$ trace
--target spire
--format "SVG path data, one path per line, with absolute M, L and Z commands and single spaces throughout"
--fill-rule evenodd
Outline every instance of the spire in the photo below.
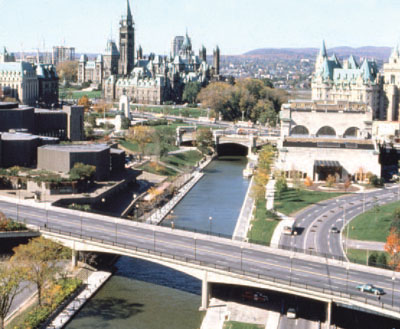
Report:
M 399 45 L 397 44 L 395 48 L 394 47 L 391 55 L 392 58 L 398 58 L 400 55 L 399 49 Z
M 326 48 L 325 41 L 323 40 L 322 46 L 320 50 L 320 56 L 325 57 L 327 57 L 327 53 Z
M 127 21 L 129 22 L 133 22 L 132 14 L 131 11 L 130 7 L 129 0 L 127 0 Z

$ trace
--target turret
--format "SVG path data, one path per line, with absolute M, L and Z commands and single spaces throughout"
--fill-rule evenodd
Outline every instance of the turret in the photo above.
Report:
M 217 46 L 213 53 L 213 61 L 214 73 L 215 75 L 219 75 L 220 71 L 220 50 L 218 44 Z

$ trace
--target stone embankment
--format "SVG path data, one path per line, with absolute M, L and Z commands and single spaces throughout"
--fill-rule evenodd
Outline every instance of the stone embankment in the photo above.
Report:
M 209 157 L 202 163 L 201 163 L 189 177 L 186 182 L 172 199 L 161 208 L 155 212 L 149 217 L 146 219 L 146 223 L 153 224 L 157 225 L 161 223 L 164 219 L 170 212 L 183 198 L 195 185 L 205 174 L 200 171 L 203 169 L 215 158 L 213 157 Z
M 83 291 L 72 301 L 67 305 L 65 309 L 60 312 L 56 317 L 45 329 L 59 329 L 63 328 L 82 307 L 86 303 L 103 285 L 111 276 L 113 274 L 109 272 L 98 271 L 93 273 L 89 276 L 87 280 L 87 284 Z

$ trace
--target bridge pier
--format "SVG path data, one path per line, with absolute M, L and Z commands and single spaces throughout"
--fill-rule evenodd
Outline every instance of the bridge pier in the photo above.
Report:
M 331 324 L 332 310 L 332 301 L 331 301 L 327 303 L 326 314 L 326 324 L 327 328 L 330 328 Z
M 208 272 L 206 271 L 205 270 L 204 275 L 202 282 L 202 288 L 201 305 L 199 310 L 202 311 L 206 311 L 208 307 L 209 300 L 210 294 L 210 289 L 211 285 L 208 281 L 207 275 L 208 277 Z
M 71 266 L 72 270 L 73 269 L 77 266 L 78 262 L 78 251 L 73 249 L 72 249 Z

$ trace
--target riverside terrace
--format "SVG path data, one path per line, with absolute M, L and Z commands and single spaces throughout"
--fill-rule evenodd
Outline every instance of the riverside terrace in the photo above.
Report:
M 0 202 L 0 210 L 10 217 L 26 223 L 31 227 L 40 230 L 43 236 L 59 242 L 73 249 L 73 261 L 76 262 L 77 251 L 88 251 L 112 253 L 145 259 L 183 272 L 202 280 L 202 309 L 207 308 L 211 284 L 220 283 L 254 287 L 287 293 L 317 300 L 326 303 L 326 322 L 331 323 L 331 309 L 333 304 L 348 308 L 366 311 L 400 319 L 400 293 L 399 284 L 400 274 L 385 270 L 363 266 L 302 254 L 225 239 L 207 235 L 123 220 L 116 218 L 78 212 L 73 210 L 48 207 L 24 200 L 19 203 L 7 198 L 2 198 Z M 387 292 L 378 300 L 376 296 L 361 293 L 355 288 L 358 283 L 374 282 Z

